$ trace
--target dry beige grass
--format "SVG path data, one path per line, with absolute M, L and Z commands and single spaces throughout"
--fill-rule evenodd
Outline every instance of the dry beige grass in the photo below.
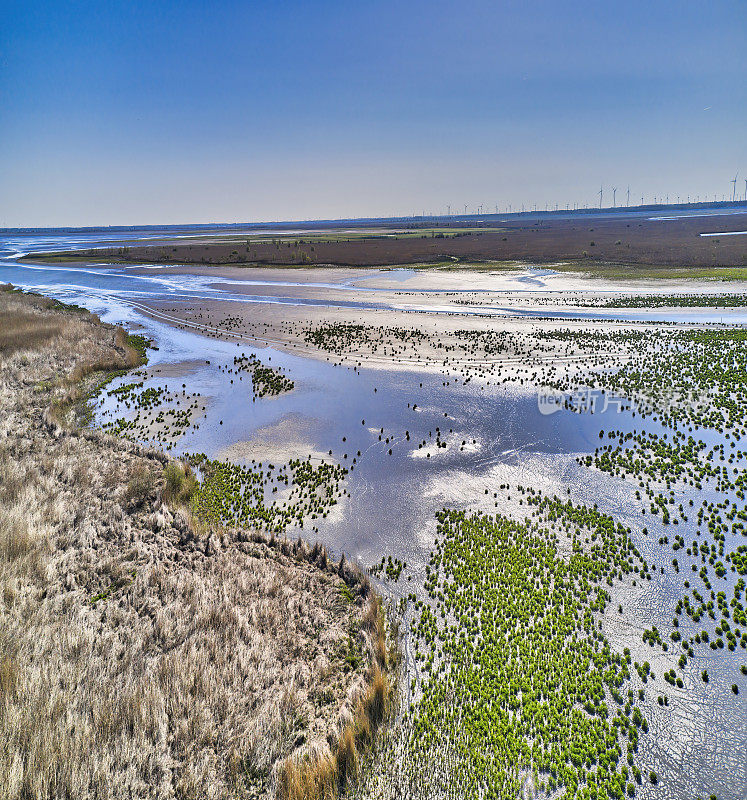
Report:
M 289 798 L 334 796 L 341 784 L 357 775 L 360 750 L 381 722 L 388 695 L 382 616 L 365 580 L 346 562 L 331 564 L 323 547 L 265 539 L 245 531 L 196 531 L 183 511 L 164 502 L 164 494 L 178 500 L 178 487 L 164 485 L 164 456 L 98 433 L 66 431 L 45 408 L 64 408 L 78 391 L 70 382 L 97 367 L 132 363 L 121 333 L 88 315 L 67 315 L 36 299 L 0 292 L 0 315 L 10 314 L 21 326 L 38 317 L 40 334 L 0 351 L 0 800 L 40 800 L 48 798 L 236 798 L 279 794 Z M 350 671 L 344 657 L 351 647 L 361 653 L 360 666 Z
M 37 348 L 54 337 L 60 335 L 65 324 L 64 320 L 54 319 L 41 321 L 38 314 L 12 313 L 0 313 L 0 352 L 10 353 L 20 349 Z
M 373 657 L 364 691 L 359 696 L 351 716 L 347 717 L 345 725 L 337 739 L 334 751 L 328 746 L 296 753 L 286 758 L 281 766 L 278 793 L 280 800 L 334 800 L 348 788 L 357 784 L 360 778 L 362 761 L 374 744 L 378 731 L 389 716 L 393 690 L 389 676 L 394 658 L 387 650 L 383 614 L 379 599 L 372 596 L 363 619 L 363 626 L 368 635 Z

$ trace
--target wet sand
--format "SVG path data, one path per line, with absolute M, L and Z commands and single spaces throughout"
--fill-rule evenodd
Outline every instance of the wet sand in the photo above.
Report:
M 623 312 L 606 312 L 588 307 L 624 294 L 675 293 L 714 294 L 724 291 L 724 283 L 686 280 L 668 282 L 666 287 L 653 281 L 618 283 L 589 280 L 586 276 L 525 268 L 504 272 L 443 272 L 435 270 L 362 270 L 319 268 L 303 270 L 184 266 L 163 268 L 138 268 L 140 274 L 178 275 L 193 274 L 215 277 L 215 285 L 234 299 L 138 300 L 137 307 L 160 321 L 231 341 L 276 348 L 317 359 L 375 368 L 455 374 L 476 374 L 481 368 L 510 370 L 527 362 L 523 352 L 478 353 L 465 342 L 465 333 L 506 335 L 515 341 L 528 340 L 541 331 L 589 329 L 591 313 L 609 318 L 592 321 L 598 330 L 657 325 L 660 319 L 677 319 L 680 324 L 696 324 L 703 315 L 694 309 L 658 309 L 637 312 L 637 321 L 625 321 Z M 360 342 L 343 352 L 331 353 L 309 343 L 308 333 L 321 326 L 363 326 L 379 330 L 375 343 Z M 573 362 L 561 349 L 534 349 L 531 360 Z M 743 311 L 720 310 L 712 317 L 735 322 Z M 415 330 L 420 335 L 416 344 L 397 335 L 402 330 Z M 728 291 L 747 291 L 747 284 L 728 283 Z M 555 320 L 541 316 L 559 314 Z M 281 294 L 284 302 L 274 302 Z

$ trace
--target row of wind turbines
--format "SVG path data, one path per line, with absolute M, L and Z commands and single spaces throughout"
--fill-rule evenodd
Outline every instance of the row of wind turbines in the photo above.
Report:
M 744 179 L 745 185 L 744 195 L 740 197 L 737 194 L 737 182 L 739 173 L 737 172 L 734 178 L 729 181 L 732 185 L 732 192 L 731 201 L 743 200 L 747 201 L 747 178 Z M 603 207 L 604 186 L 602 184 L 598 193 L 599 199 L 599 208 Z M 612 186 L 610 189 L 612 193 L 612 207 L 616 207 L 616 199 L 617 187 Z M 628 185 L 626 193 L 626 207 L 630 207 L 630 188 Z M 654 204 L 665 201 L 663 197 L 658 198 L 654 197 Z M 680 196 L 676 195 L 676 204 L 680 204 Z M 641 205 L 645 204 L 643 194 L 641 197 Z M 666 203 L 669 204 L 669 195 L 666 195 Z M 687 196 L 687 202 L 690 203 L 690 196 Z M 699 195 L 695 202 L 699 202 Z M 716 195 L 714 195 L 714 203 L 716 200 Z
M 737 184 L 739 177 L 738 171 L 733 178 L 728 181 L 732 185 L 731 202 L 743 201 L 747 202 L 747 178 L 744 179 L 745 186 L 744 194 L 737 194 Z M 471 214 L 478 216 L 493 213 L 490 206 L 483 204 L 479 204 L 471 208 L 465 203 L 463 209 L 464 216 Z M 672 195 L 672 199 L 678 205 L 682 203 L 701 203 L 701 195 L 688 196 Z M 512 204 L 508 203 L 504 210 L 505 213 L 522 213 L 532 210 L 523 204 L 514 208 Z M 670 204 L 670 195 L 653 196 L 653 204 Z M 602 183 L 596 195 L 599 199 L 599 209 L 604 207 L 605 188 Z M 612 207 L 616 209 L 618 187 L 610 186 L 607 191 L 612 193 Z M 433 217 L 438 215 L 424 210 L 421 215 L 416 212 L 411 215 L 413 219 Z M 628 185 L 625 191 L 625 208 L 631 208 L 631 189 Z M 572 206 L 574 210 L 591 206 L 575 203 Z M 448 204 L 446 208 L 446 216 L 452 216 L 452 205 Z M 702 202 L 708 202 L 710 198 L 706 195 L 702 195 Z M 553 210 L 551 204 L 545 204 L 545 211 Z M 645 205 L 644 195 L 640 196 L 640 206 Z M 713 203 L 718 202 L 717 194 L 713 194 Z M 495 203 L 495 214 L 499 214 L 499 206 Z M 722 202 L 727 200 L 727 194 L 722 194 Z M 555 212 L 559 209 L 559 204 L 555 202 L 554 207 Z M 538 206 L 535 202 L 533 211 L 538 211 Z M 461 216 L 461 209 L 453 213 Z M 571 210 L 570 203 L 566 205 L 566 210 Z
M 732 201 L 736 201 L 737 197 L 736 192 L 736 188 L 738 176 L 738 171 L 730 182 L 733 186 L 732 193 Z M 745 185 L 745 191 L 743 199 L 747 201 L 747 178 L 744 179 Z

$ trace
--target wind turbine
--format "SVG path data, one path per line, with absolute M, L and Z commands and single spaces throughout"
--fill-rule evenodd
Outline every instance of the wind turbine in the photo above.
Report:
M 734 177 L 735 178 L 730 181 L 733 185 L 733 190 L 732 201 L 734 201 L 736 197 L 736 184 L 738 176 L 738 172 L 737 172 Z
M 617 187 L 612 187 L 613 197 L 613 208 L 616 207 L 616 195 Z
M 599 195 L 600 199 L 599 206 L 601 210 L 602 207 L 603 187 L 603 185 L 600 185 Z
M 628 186 L 627 191 L 627 199 L 626 204 L 628 208 L 630 205 L 630 186 Z
M 744 196 L 746 202 L 747 200 L 747 179 L 745 179 L 745 194 Z

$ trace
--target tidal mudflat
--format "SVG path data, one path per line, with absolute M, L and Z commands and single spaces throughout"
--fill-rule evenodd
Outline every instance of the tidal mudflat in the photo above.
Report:
M 660 285 L 590 285 L 583 277 L 521 267 L 497 273 L 323 270 L 211 273 L 208 269 L 57 265 L 51 272 L 13 264 L 13 276 L 116 317 L 153 341 L 149 364 L 110 383 L 94 402 L 92 425 L 159 447 L 191 464 L 201 480 L 193 511 L 225 526 L 251 525 L 280 537 L 317 539 L 367 569 L 402 624 L 399 716 L 357 790 L 371 796 L 456 796 L 681 797 L 741 798 L 747 790 L 747 671 L 745 601 L 745 332 L 738 285 L 678 282 L 670 291 L 691 299 L 661 307 L 638 298 L 665 293 Z

